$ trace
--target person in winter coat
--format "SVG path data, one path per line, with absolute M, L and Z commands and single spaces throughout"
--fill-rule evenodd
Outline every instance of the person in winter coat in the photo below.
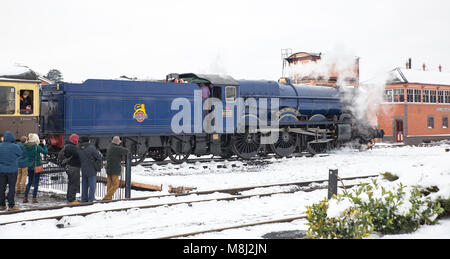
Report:
M 107 162 L 106 168 L 107 178 L 107 192 L 103 199 L 104 200 L 112 200 L 112 197 L 118 188 L 119 186 L 119 177 L 121 174 L 121 165 L 122 157 L 128 153 L 128 149 L 120 146 L 121 141 L 119 136 L 114 136 L 111 144 L 107 150 L 106 158 Z
M 28 142 L 24 144 L 25 149 L 28 159 L 28 182 L 26 186 L 23 203 L 28 203 L 28 195 L 32 185 L 33 185 L 33 191 L 32 198 L 33 196 L 32 203 L 38 203 L 37 196 L 39 185 L 40 178 L 41 174 L 34 174 L 34 167 L 42 165 L 40 154 L 47 154 L 48 151 L 45 140 L 41 140 L 43 145 L 41 148 L 38 134 L 29 134 L 29 138 Z
M 67 163 L 65 167 L 68 178 L 68 185 L 66 198 L 67 198 L 68 203 L 73 204 L 80 204 L 76 199 L 76 194 L 80 192 L 80 174 L 81 162 L 79 156 L 79 150 L 78 146 L 79 136 L 76 134 L 72 134 L 66 142 L 61 154 L 63 159 L 68 159 Z M 57 159 L 60 160 L 59 154 Z
M 89 142 L 89 138 L 85 137 L 80 137 L 80 149 L 79 156 L 81 164 L 82 183 L 81 202 L 84 203 L 89 202 L 93 202 L 95 199 L 96 182 L 96 178 L 97 172 L 95 168 L 95 161 L 102 160 L 102 156 L 98 150 L 96 150 L 94 146 Z
M 15 139 L 14 135 L 10 132 L 6 130 L 4 137 L 4 142 L 0 143 L 0 210 L 6 210 L 6 197 L 8 200 L 8 206 L 10 210 L 15 210 L 19 209 L 15 206 L 15 187 L 17 179 L 18 165 L 18 161 L 19 157 L 23 155 L 23 152 L 18 145 L 14 144 Z M 7 185 L 9 186 L 7 198 L 5 194 Z
M 23 155 L 19 158 L 18 163 L 18 172 L 16 186 L 16 192 L 19 193 L 24 193 L 28 174 L 28 158 L 26 154 L 24 145 L 28 140 L 27 136 L 22 136 L 19 143 L 17 144 L 21 149 L 23 151 Z

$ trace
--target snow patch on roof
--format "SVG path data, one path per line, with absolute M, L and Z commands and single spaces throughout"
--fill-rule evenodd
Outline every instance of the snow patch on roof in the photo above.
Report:
M 18 75 L 26 73 L 30 71 L 30 69 L 26 67 L 22 66 L 11 66 L 1 65 L 0 63 L 0 77 L 3 76 L 7 76 Z
M 439 85 L 450 85 L 450 73 L 445 72 L 431 71 L 416 70 L 412 69 L 396 68 L 391 72 L 391 76 L 388 82 L 391 83 L 416 83 L 420 84 Z

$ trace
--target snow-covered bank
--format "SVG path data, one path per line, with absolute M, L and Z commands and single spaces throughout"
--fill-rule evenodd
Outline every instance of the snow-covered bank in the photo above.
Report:
M 362 152 L 346 148 L 331 152 L 331 156 L 303 157 L 284 159 L 270 159 L 273 163 L 263 166 L 243 166 L 244 162 L 240 161 L 224 163 L 228 168 L 217 168 L 217 163 L 198 164 L 170 165 L 165 167 L 155 166 L 151 168 L 146 168 L 139 166 L 133 169 L 133 181 L 159 185 L 187 186 L 196 187 L 198 191 L 212 189 L 297 181 L 305 181 L 321 179 L 328 179 L 328 169 L 339 169 L 339 177 L 346 177 L 368 175 L 390 172 L 399 176 L 404 183 L 410 185 L 422 184 L 426 185 L 437 184 L 441 191 L 438 195 L 450 196 L 450 165 L 446 166 L 445 161 L 450 158 L 450 153 L 445 152 L 445 148 L 450 147 L 446 144 L 441 146 L 429 147 L 412 147 L 378 148 Z
M 273 160 L 271 164 L 261 165 L 241 166 L 240 162 L 232 162 L 225 168 L 218 168 L 215 162 L 202 164 L 147 168 L 141 167 L 133 168 L 132 180 L 141 183 L 196 187 L 201 190 L 297 181 L 328 179 L 328 170 L 338 168 L 340 177 L 377 174 L 388 171 L 399 176 L 401 181 L 409 185 L 433 185 L 439 187 L 439 192 L 433 196 L 448 197 L 450 186 L 450 167 L 446 162 L 450 156 L 445 150 L 448 146 L 442 145 L 433 147 L 413 147 L 379 148 L 362 152 L 350 149 L 343 149 L 332 152 L 330 156 Z M 104 212 L 82 217 L 65 217 L 61 221 L 45 220 L 23 224 L 20 223 L 0 226 L 0 238 L 152 238 L 272 219 L 300 215 L 305 211 L 305 207 L 326 198 L 327 190 L 318 190 L 308 193 L 300 192 L 234 201 L 210 201 L 189 205 L 164 206 L 146 209 L 132 209 L 125 212 Z M 307 230 L 306 220 L 298 220 L 293 222 L 258 226 L 199 235 L 193 238 L 260 238 L 268 232 L 291 230 Z M 450 219 L 442 219 L 439 225 L 429 226 L 421 226 L 418 231 L 410 234 L 389 236 L 380 236 L 374 235 L 369 238 L 450 238 Z M 131 204 L 148 204 L 157 203 L 175 198 L 135 201 Z M 148 192 L 133 192 L 133 196 L 149 195 Z M 93 208 L 80 207 L 72 210 L 82 212 Z M 151 193 L 154 195 L 166 193 L 166 189 L 162 192 Z M 6 221 L 6 216 L 0 216 L 0 220 Z M 106 206 L 119 206 L 122 202 L 115 205 L 111 204 Z M 216 193 L 207 197 L 217 197 Z

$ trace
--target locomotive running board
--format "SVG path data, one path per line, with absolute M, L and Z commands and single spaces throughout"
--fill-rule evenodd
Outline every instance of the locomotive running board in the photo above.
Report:
M 321 129 L 317 130 L 317 132 L 313 132 L 305 130 L 298 128 L 288 128 L 288 132 L 291 132 L 299 134 L 307 135 L 312 136 L 316 136 L 317 134 L 330 133 L 325 130 Z
M 327 143 L 333 141 L 333 139 L 318 139 L 320 140 L 316 140 L 308 142 L 308 144 L 320 144 Z

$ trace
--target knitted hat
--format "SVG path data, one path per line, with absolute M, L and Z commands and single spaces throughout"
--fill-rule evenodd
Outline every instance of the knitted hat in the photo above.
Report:
M 31 133 L 30 135 L 29 133 L 29 138 L 28 142 L 32 142 L 34 143 L 39 142 L 39 136 L 36 134 Z
M 121 141 L 119 136 L 114 136 L 112 140 L 112 143 L 119 145 L 121 144 Z
M 69 141 L 76 145 L 78 144 L 79 136 L 77 134 L 73 134 L 69 137 Z

